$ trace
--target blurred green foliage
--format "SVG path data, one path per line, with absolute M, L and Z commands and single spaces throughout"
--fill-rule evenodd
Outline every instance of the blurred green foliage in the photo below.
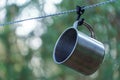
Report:
M 119 0 L 115 3 L 113 3 L 98 7 L 90 9 L 87 9 L 82 17 L 84 17 L 85 21 L 92 25 L 95 31 L 96 36 L 97 40 L 98 40 L 104 43 L 106 49 L 106 53 L 104 61 L 100 68 L 97 72 L 90 76 L 85 76 L 79 73 L 64 66 L 55 64 L 52 58 L 53 49 L 56 41 L 60 34 L 67 28 L 73 25 L 73 23 L 76 19 L 77 16 L 76 13 L 71 13 L 66 15 L 51 17 L 53 18 L 47 18 L 39 21 L 42 22 L 42 26 L 47 26 L 43 35 L 38 37 L 42 39 L 42 45 L 39 49 L 35 50 L 26 44 L 26 41 L 31 38 L 36 37 L 32 32 L 27 36 L 25 37 L 21 37 L 17 36 L 15 32 L 16 28 L 12 27 L 15 25 L 7 25 L 3 27 L 0 27 L 0 80 L 120 80 L 120 21 L 120 9 L 119 4 L 120 6 L 120 2 Z M 30 5 L 33 5 L 38 8 L 39 12 L 41 12 L 42 15 L 44 12 L 43 8 L 45 4 L 45 0 L 31 0 L 25 4 L 21 6 L 16 4 L 7 5 L 7 1 L 6 3 L 6 7 L 3 8 L 6 9 L 6 14 L 4 22 L 7 22 L 12 21 L 19 15 L 20 15 L 22 10 Z M 97 0 L 75 0 L 67 1 L 69 0 L 64 0 L 59 4 L 54 5 L 57 7 L 58 11 L 62 11 L 66 10 L 73 9 L 78 5 L 82 6 L 89 5 L 99 2 L 101 1 Z M 80 27 L 79 30 L 89 35 L 88 31 L 82 27 Z M 50 23 L 52 19 L 53 23 Z

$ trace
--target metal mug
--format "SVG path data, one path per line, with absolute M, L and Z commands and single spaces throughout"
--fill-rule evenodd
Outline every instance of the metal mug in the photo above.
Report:
M 85 75 L 89 75 L 93 73 L 98 69 L 100 65 L 103 61 L 105 53 L 105 49 L 103 44 L 95 39 L 88 36 L 81 32 L 77 30 L 78 25 L 78 21 L 76 21 L 73 26 L 74 27 L 69 28 L 63 32 L 57 41 L 55 46 L 54 49 L 53 54 L 53 58 L 55 62 L 55 63 L 59 64 L 63 64 L 81 73 Z

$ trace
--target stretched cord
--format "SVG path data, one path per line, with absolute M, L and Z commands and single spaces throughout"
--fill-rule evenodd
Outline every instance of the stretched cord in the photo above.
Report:
M 37 17 L 30 18 L 21 20 L 8 22 L 1 24 L 0 25 L 1 26 L 9 25 L 22 22 L 25 21 L 37 19 L 40 19 L 49 17 L 61 15 L 66 14 L 72 13 L 78 11 L 75 9 L 73 10 L 71 10 L 60 12 L 53 14 L 45 15 Z M 87 6 L 82 7 L 82 9 L 87 9 L 92 8 L 103 5 L 117 1 L 118 0 L 109 0 L 95 4 Z

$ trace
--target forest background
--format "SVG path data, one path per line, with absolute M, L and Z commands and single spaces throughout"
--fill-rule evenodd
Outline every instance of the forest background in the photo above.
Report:
M 76 19 L 77 15 L 76 13 L 65 14 L 65 15 L 51 17 L 42 19 L 36 20 L 27 21 L 10 25 L 0 26 L 0 80 L 120 80 L 120 9 L 119 4 L 120 6 L 120 0 L 117 0 L 116 2 L 97 7 L 89 9 L 86 10 L 82 17 L 86 20 L 85 21 L 92 25 L 93 28 L 95 32 L 96 38 L 98 40 L 104 43 L 106 51 L 105 54 L 105 58 L 103 63 L 99 69 L 94 74 L 89 76 L 85 76 L 69 68 L 62 65 L 58 65 L 54 63 L 52 56 L 53 51 L 54 47 L 56 41 L 59 36 L 66 28 L 71 27 Z M 0 0 L 0 22 L 1 24 L 7 22 L 19 20 L 34 17 L 41 16 L 46 14 L 50 14 L 64 11 L 74 9 L 76 8 L 76 5 L 83 6 L 91 5 L 97 3 L 101 2 L 106 0 L 52 0 Z M 85 28 L 83 27 L 79 27 L 79 31 L 80 31 L 88 35 L 89 35 L 89 31 Z

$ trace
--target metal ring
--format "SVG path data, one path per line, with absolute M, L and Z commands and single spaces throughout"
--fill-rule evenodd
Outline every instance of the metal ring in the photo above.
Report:
M 86 22 L 84 20 L 82 24 L 86 27 L 87 27 L 87 28 L 90 32 L 91 33 L 91 37 L 95 39 L 95 36 L 94 31 L 90 24 L 89 24 Z M 73 25 L 73 28 L 77 29 L 78 25 L 79 25 L 79 21 L 75 21 Z
M 91 37 L 94 38 L 95 38 L 95 34 L 93 28 L 92 29 L 91 25 L 84 21 L 83 24 L 84 26 L 88 28 L 88 29 L 91 33 Z

